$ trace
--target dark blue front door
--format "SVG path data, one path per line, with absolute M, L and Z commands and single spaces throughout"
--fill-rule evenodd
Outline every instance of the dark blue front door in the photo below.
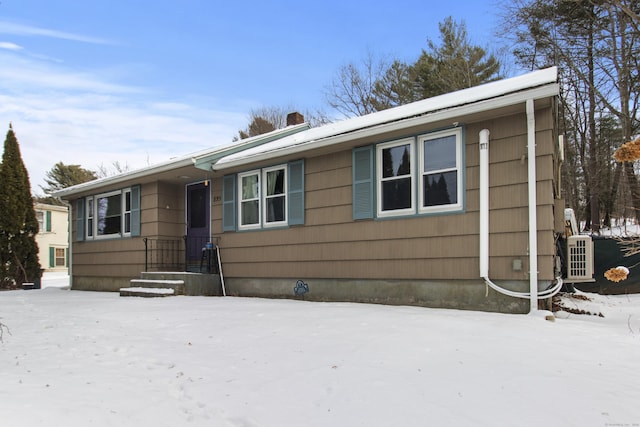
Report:
M 186 215 L 187 225 L 187 236 L 186 247 L 188 264 L 188 268 L 194 266 L 199 265 L 202 255 L 202 249 L 210 238 L 210 187 L 202 183 L 193 184 L 187 185 Z

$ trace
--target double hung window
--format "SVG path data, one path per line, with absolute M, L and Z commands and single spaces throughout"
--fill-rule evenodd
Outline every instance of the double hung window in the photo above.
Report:
M 36 211 L 36 217 L 38 224 L 39 228 L 39 232 L 41 232 L 45 231 L 45 219 L 44 221 L 45 212 L 43 211 Z
M 461 134 L 460 128 L 453 131 L 445 131 L 421 136 L 417 138 L 420 154 L 419 176 L 420 182 L 420 212 L 439 212 L 457 210 L 462 208 L 461 200 L 462 188 L 462 157 Z
M 286 169 L 283 165 L 263 170 L 264 195 L 264 216 L 265 226 L 282 225 L 286 224 L 287 220 L 287 208 Z
M 413 152 L 414 148 L 413 139 L 405 140 L 382 144 L 377 147 L 378 159 L 378 174 L 379 178 L 378 193 L 378 209 L 380 216 L 391 215 L 397 215 L 403 213 L 410 213 L 414 212 L 414 193 L 415 185 L 413 175 L 412 165 L 414 156 Z
M 52 217 L 51 211 L 46 211 L 38 210 L 35 212 L 39 228 L 39 233 L 50 232 L 52 231 L 51 220 L 51 215 Z
M 64 248 L 55 248 L 55 267 L 62 267 L 66 266 L 66 249 Z
M 284 164 L 224 176 L 222 188 L 222 221 L 223 231 L 229 231 L 263 229 L 304 224 L 305 213 L 304 180 L 304 160 L 301 159 Z
M 260 171 L 252 171 L 243 174 L 239 174 L 239 193 L 240 209 L 239 220 L 240 228 L 248 229 L 249 228 L 256 228 L 260 227 Z
M 239 208 L 239 229 L 247 229 L 283 225 L 287 224 L 287 191 L 286 186 L 287 170 L 286 166 L 282 165 L 265 169 L 238 174 L 239 182 L 238 190 Z
M 463 153 L 462 128 L 455 128 L 447 130 L 435 132 L 354 149 L 353 158 L 353 170 L 354 219 L 379 218 L 458 211 L 463 210 Z

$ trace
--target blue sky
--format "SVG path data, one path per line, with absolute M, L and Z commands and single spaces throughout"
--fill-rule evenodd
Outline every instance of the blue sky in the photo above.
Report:
M 496 1 L 469 1 L 445 2 L 398 0 L 390 2 L 338 1 L 245 1 L 223 2 L 211 0 L 150 1 L 94 0 L 1 0 L 0 5 L 0 123 L 3 137 L 12 121 L 35 193 L 41 193 L 44 174 L 58 161 L 91 169 L 117 161 L 133 169 L 232 141 L 238 130 L 246 128 L 250 111 L 268 105 L 307 111 L 321 110 L 335 117 L 325 102 L 324 91 L 342 64 L 361 61 L 368 53 L 414 62 L 429 39 L 438 40 L 438 23 L 450 16 L 466 22 L 472 42 L 489 47 L 494 40 Z

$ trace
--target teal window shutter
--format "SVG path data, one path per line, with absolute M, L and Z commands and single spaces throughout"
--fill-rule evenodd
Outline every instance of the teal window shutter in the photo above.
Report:
M 68 269 L 69 265 L 69 252 L 68 248 L 65 248 L 65 265 Z
M 49 266 L 50 268 L 54 268 L 55 266 L 55 255 L 56 255 L 54 247 L 49 247 Z
M 352 169 L 353 181 L 352 185 L 353 193 L 353 220 L 364 219 L 374 218 L 374 153 L 373 146 L 367 146 L 353 149 L 353 165 Z
M 46 212 L 45 231 L 50 232 L 51 230 L 51 211 L 44 211 Z
M 76 200 L 76 241 L 85 241 L 85 220 L 84 216 L 85 208 L 85 198 L 80 199 Z
M 223 177 L 222 200 L 222 225 L 223 231 L 236 231 L 236 175 L 227 175 Z
M 304 224 L 305 209 L 304 186 L 304 160 L 299 160 L 288 164 L 288 220 L 289 225 L 300 225 Z
M 140 210 L 141 202 L 141 189 L 140 185 L 136 185 L 131 187 L 131 236 L 141 236 L 141 208 Z

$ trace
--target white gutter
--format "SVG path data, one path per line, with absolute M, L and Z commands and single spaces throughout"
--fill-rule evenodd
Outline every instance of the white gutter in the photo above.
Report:
M 73 210 L 72 205 L 68 202 L 63 200 L 63 203 L 67 206 L 68 210 L 68 241 L 67 258 L 69 282 L 69 289 L 72 289 L 73 264 L 72 260 L 73 258 Z

